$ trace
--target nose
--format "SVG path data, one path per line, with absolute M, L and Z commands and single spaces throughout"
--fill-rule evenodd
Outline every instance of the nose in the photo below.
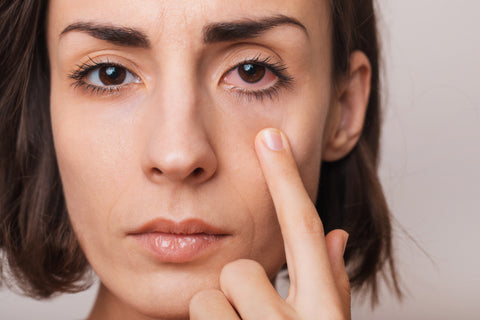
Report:
M 203 119 L 201 107 L 194 95 L 179 91 L 177 97 L 171 90 L 169 95 L 163 97 L 162 102 L 154 104 L 150 119 L 147 132 L 147 142 L 142 163 L 144 173 L 152 182 L 159 183 L 168 182 L 197 184 L 207 181 L 215 174 L 217 167 L 217 158 L 208 131 L 209 121 Z

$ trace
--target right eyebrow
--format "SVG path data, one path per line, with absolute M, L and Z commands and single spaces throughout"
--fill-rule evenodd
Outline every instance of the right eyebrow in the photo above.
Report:
M 74 31 L 78 31 L 86 33 L 95 38 L 107 41 L 116 45 L 131 47 L 150 48 L 150 42 L 146 34 L 139 30 L 127 27 L 103 25 L 87 22 L 79 22 L 68 25 L 60 34 L 60 37 L 69 32 Z

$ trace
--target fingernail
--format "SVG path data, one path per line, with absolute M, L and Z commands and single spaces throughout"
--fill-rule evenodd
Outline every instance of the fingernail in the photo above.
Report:
M 345 232 L 344 239 L 343 251 L 343 255 L 345 254 L 346 246 L 348 241 L 349 235 L 349 234 Z
M 262 137 L 265 144 L 270 150 L 277 151 L 281 151 L 283 148 L 283 144 L 281 136 L 279 131 L 274 129 L 267 129 L 263 131 L 263 137 Z

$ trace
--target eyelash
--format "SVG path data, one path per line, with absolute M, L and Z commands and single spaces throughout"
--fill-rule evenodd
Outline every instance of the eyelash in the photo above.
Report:
M 229 89 L 235 91 L 241 97 L 246 97 L 248 101 L 255 99 L 262 102 L 266 98 L 272 100 L 277 97 L 281 90 L 285 88 L 290 88 L 294 79 L 288 74 L 286 65 L 279 62 L 272 62 L 270 57 L 264 58 L 257 56 L 251 59 L 246 59 L 229 69 L 224 75 L 228 74 L 241 66 L 247 64 L 253 64 L 264 67 L 274 74 L 278 79 L 275 84 L 268 88 L 259 90 L 254 90 L 233 86 Z M 114 86 L 99 86 L 88 83 L 84 80 L 90 72 L 103 67 L 116 67 L 124 69 L 136 76 L 136 75 L 120 64 L 108 61 L 108 59 L 104 62 L 97 62 L 90 58 L 85 64 L 77 65 L 77 69 L 68 74 L 68 78 L 74 80 L 72 84 L 74 88 L 83 88 L 92 95 L 109 95 L 118 94 L 124 85 Z
M 77 65 L 77 69 L 68 74 L 68 78 L 69 78 L 75 81 L 71 84 L 73 88 L 83 88 L 91 94 L 94 95 L 111 95 L 120 92 L 122 86 L 106 86 L 104 87 L 98 86 L 88 83 L 84 80 L 87 75 L 91 72 L 97 69 L 110 66 L 128 69 L 120 64 L 111 62 L 108 59 L 104 62 L 97 62 L 90 58 L 85 64 Z

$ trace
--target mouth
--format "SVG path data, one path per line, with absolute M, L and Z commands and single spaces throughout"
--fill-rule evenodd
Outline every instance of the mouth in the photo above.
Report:
M 190 219 L 177 222 L 166 219 L 154 219 L 128 235 L 134 239 L 148 254 L 163 262 L 174 263 L 186 263 L 200 258 L 215 250 L 220 244 L 229 234 L 218 228 L 214 227 L 199 219 Z

